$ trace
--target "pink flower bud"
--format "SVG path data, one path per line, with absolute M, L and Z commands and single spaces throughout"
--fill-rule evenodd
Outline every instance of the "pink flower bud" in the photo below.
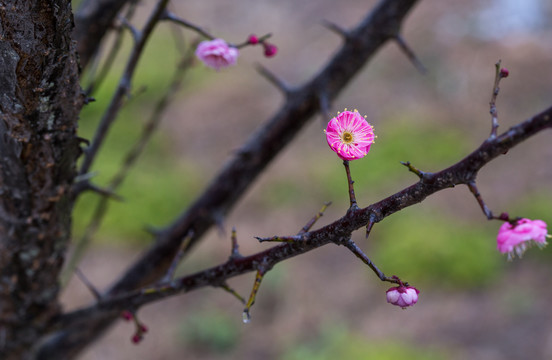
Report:
M 268 43 L 264 42 L 266 43 L 263 43 L 264 47 L 264 55 L 267 57 L 271 57 L 277 54 L 278 49 L 277 48 L 275 45 Z
M 143 324 L 141 324 L 140 323 L 139 328 L 142 333 L 146 333 L 148 332 L 148 328 Z
M 547 234 L 547 224 L 541 220 L 532 220 L 524 218 L 519 220 L 513 225 L 507 221 L 500 227 L 497 238 L 497 249 L 502 253 L 508 253 L 508 260 L 511 260 L 516 254 L 520 258 L 526 250 L 532 245 L 536 245 L 541 248 L 547 244 L 546 240 Z
M 207 66 L 218 70 L 221 68 L 228 67 L 236 64 L 239 53 L 238 49 L 234 47 L 230 47 L 223 39 L 216 39 L 209 41 L 202 41 L 198 46 L 195 53 L 198 58 Z
M 132 343 L 136 344 L 140 343 L 143 339 L 142 335 L 138 334 L 134 334 L 131 339 Z
M 391 305 L 399 306 L 404 309 L 417 303 L 418 299 L 419 290 L 414 287 L 401 285 L 396 287 L 393 287 L 387 290 L 386 294 L 387 298 L 387 302 L 393 304 Z
M 258 36 L 251 34 L 253 35 L 250 35 L 247 41 L 248 44 L 255 45 L 259 43 L 259 41 L 257 37 Z
M 501 78 L 505 78 L 509 76 L 509 70 L 505 68 L 501 68 L 500 71 L 499 75 Z
M 354 160 L 362 158 L 369 152 L 371 145 L 374 141 L 375 137 L 373 127 L 361 116 L 356 109 L 352 112 L 346 110 L 337 116 L 331 119 L 325 131 L 328 144 L 333 151 L 343 160 Z
M 130 311 L 126 310 L 121 313 L 121 316 L 124 320 L 129 321 L 133 319 L 133 315 Z

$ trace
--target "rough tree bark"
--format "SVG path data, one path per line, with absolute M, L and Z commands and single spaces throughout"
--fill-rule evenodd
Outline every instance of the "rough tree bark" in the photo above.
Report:
M 73 24 L 71 4 L 65 0 L 0 1 L 0 197 L 0 359 L 32 359 L 33 348 L 43 334 L 47 322 L 59 312 L 58 295 L 58 278 L 70 232 L 72 203 L 69 191 L 76 172 L 75 164 L 80 152 L 79 143 L 76 134 L 77 118 L 83 102 L 78 81 L 78 69 L 75 44 L 71 39 Z

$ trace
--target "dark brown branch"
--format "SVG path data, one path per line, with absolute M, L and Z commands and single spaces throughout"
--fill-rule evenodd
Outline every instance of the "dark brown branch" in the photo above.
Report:
M 133 75 L 148 39 L 160 19 L 161 15 L 164 10 L 168 0 L 159 0 L 156 5 L 152 13 L 141 32 L 140 38 L 136 43 L 127 62 L 126 66 L 117 88 L 105 113 L 97 129 L 92 142 L 85 152 L 85 157 L 78 175 L 86 174 L 90 169 L 99 149 L 103 142 L 113 122 L 117 116 L 122 105 L 124 98 L 129 92 Z
M 75 16 L 75 27 L 74 37 L 77 42 L 80 64 L 83 69 L 86 68 L 89 62 L 97 51 L 108 30 L 111 28 L 118 14 L 125 4 L 136 1 L 134 0 L 85 0 L 81 5 Z
M 121 166 L 111 180 L 109 184 L 109 188 L 112 192 L 118 188 L 126 178 L 130 170 L 143 152 L 159 125 L 168 106 L 174 99 L 182 84 L 185 74 L 190 67 L 194 57 L 193 51 L 195 43 L 194 42 L 188 52 L 184 54 L 182 60 L 171 78 L 173 79 L 167 91 L 164 95 L 156 104 L 153 111 L 146 122 L 139 138 L 125 156 Z M 73 254 L 64 270 L 61 279 L 62 285 L 67 283 L 75 267 L 81 259 L 85 252 L 92 238 L 97 231 L 107 211 L 109 198 L 103 197 L 99 201 L 82 237 L 77 242 Z M 90 183 L 88 180 L 82 180 L 74 186 L 74 192 L 77 194 L 86 189 L 86 185 Z M 88 179 L 91 174 L 83 174 L 83 178 Z
M 125 294 L 115 295 L 103 299 L 95 305 L 63 315 L 56 320 L 53 327 L 65 327 L 82 324 L 101 313 L 107 316 L 116 316 L 126 308 L 137 308 L 145 304 L 178 294 L 187 292 L 206 286 L 214 286 L 232 277 L 257 270 L 259 265 L 269 268 L 282 261 L 330 243 L 348 244 L 352 232 L 367 225 L 379 222 L 394 213 L 421 202 L 427 197 L 439 191 L 472 182 L 479 170 L 488 163 L 508 150 L 539 132 L 552 127 L 552 107 L 541 113 L 510 129 L 493 140 L 488 140 L 468 156 L 450 167 L 435 173 L 431 183 L 418 182 L 370 206 L 354 211 L 354 216 L 349 212 L 343 217 L 334 222 L 319 229 L 301 234 L 302 241 L 298 241 L 282 244 L 256 254 L 236 259 L 231 258 L 223 264 L 155 287 L 132 291 Z M 370 260 L 353 252 L 373 269 L 383 281 L 396 282 L 397 278 L 384 276 L 379 270 L 372 268 Z

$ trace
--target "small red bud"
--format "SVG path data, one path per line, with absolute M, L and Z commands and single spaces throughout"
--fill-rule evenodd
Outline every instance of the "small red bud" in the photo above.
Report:
M 121 316 L 124 320 L 129 321 L 133 319 L 133 315 L 130 311 L 126 310 L 121 313 Z
M 509 76 L 509 70 L 505 68 L 501 68 L 500 71 L 500 76 L 501 78 L 505 78 Z
M 142 335 L 138 334 L 134 334 L 131 339 L 132 343 L 136 344 L 140 343 L 143 339 Z
M 250 35 L 247 41 L 248 44 L 254 45 L 259 43 L 259 41 L 256 35 Z
M 275 45 L 267 43 L 263 43 L 264 47 L 264 55 L 267 57 L 271 57 L 277 54 L 278 49 Z
M 140 330 L 142 333 L 146 333 L 148 332 L 148 328 L 143 324 L 140 324 L 139 326 Z
M 499 217 L 500 220 L 508 221 L 509 219 L 509 214 L 506 212 L 502 212 Z

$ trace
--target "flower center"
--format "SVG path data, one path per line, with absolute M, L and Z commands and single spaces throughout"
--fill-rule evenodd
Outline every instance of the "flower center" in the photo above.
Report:
M 353 136 L 349 131 L 348 133 L 347 131 L 342 134 L 342 139 L 345 144 L 349 144 L 353 142 Z

